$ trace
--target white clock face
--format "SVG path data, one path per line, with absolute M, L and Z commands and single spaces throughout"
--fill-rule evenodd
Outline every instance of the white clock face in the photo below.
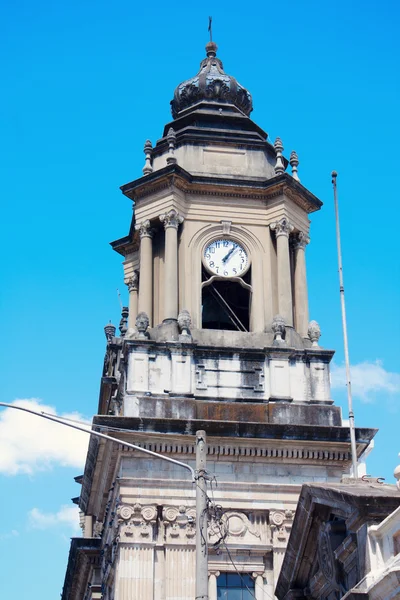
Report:
M 247 270 L 248 264 L 248 255 L 244 248 L 238 243 L 232 240 L 226 239 L 220 239 L 212 242 L 204 249 L 204 263 L 208 270 L 217 275 L 225 277 L 230 277 L 241 276 Z

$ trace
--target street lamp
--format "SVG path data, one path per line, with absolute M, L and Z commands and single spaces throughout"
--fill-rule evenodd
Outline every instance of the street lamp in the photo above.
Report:
M 195 600 L 208 600 L 208 545 L 207 536 L 208 514 L 208 504 L 206 474 L 206 456 L 207 452 L 206 437 L 206 433 L 203 429 L 196 432 L 196 472 L 190 465 L 130 443 L 86 428 L 77 424 L 66 421 L 61 418 L 45 413 L 41 413 L 27 408 L 6 403 L 0 402 L 0 406 L 18 410 L 29 413 L 89 434 L 90 435 L 105 439 L 116 443 L 153 456 L 177 465 L 190 471 L 192 478 L 192 482 L 196 483 L 196 585 Z

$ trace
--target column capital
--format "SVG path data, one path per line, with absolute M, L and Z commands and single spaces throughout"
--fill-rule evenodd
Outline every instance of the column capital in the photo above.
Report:
M 220 571 L 219 570 L 215 570 L 211 569 L 212 570 L 208 570 L 208 574 L 209 578 L 211 576 L 216 576 L 214 577 L 218 578 L 220 574 Z
M 293 247 L 295 250 L 302 249 L 304 250 L 306 245 L 310 242 L 310 240 L 309 236 L 305 233 L 301 231 L 295 235 L 293 236 L 292 243 Z
M 293 231 L 294 227 L 286 217 L 284 217 L 279 220 L 271 224 L 270 223 L 270 227 L 275 233 L 276 237 L 282 236 L 283 235 L 289 238 L 289 234 Z
M 159 216 L 160 220 L 164 225 L 165 230 L 166 228 L 172 227 L 176 229 L 177 230 L 179 226 L 184 220 L 184 219 L 175 209 L 171 209 L 170 211 Z
M 136 291 L 138 291 L 138 284 L 139 280 L 138 273 L 137 271 L 134 271 L 131 277 L 125 282 L 128 288 L 129 292 Z
M 141 224 L 136 226 L 136 230 L 138 230 L 141 239 L 145 237 L 149 237 L 152 238 L 154 234 L 154 232 L 152 228 L 151 229 L 151 224 L 149 220 L 144 220 Z

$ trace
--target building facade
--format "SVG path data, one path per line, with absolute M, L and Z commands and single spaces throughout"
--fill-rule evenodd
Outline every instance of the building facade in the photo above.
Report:
M 197 76 L 178 85 L 171 103 L 173 119 L 154 146 L 146 141 L 143 176 L 121 187 L 123 194 L 133 202 L 134 212 L 128 235 L 111 244 L 123 258 L 124 278 L 129 290 L 129 307 L 124 308 L 118 334 L 112 324 L 106 327 L 107 346 L 97 413 L 92 428 L 195 466 L 195 431 L 206 430 L 208 447 L 207 464 L 210 497 L 220 516 L 210 522 L 209 599 L 273 598 L 300 491 L 303 482 L 338 482 L 351 465 L 349 429 L 342 425 L 341 412 L 331 399 L 329 370 L 333 352 L 319 346 L 320 329 L 316 321 L 309 321 L 305 255 L 309 237 L 309 215 L 323 205 L 299 180 L 297 153 L 285 159 L 280 138 L 271 144 L 266 133 L 250 119 L 252 100 L 250 93 L 224 71 L 215 43 L 209 42 Z M 180 467 L 103 440 L 91 438 L 78 504 L 82 514 L 83 537 L 72 541 L 62 600 L 187 600 L 195 598 L 195 489 L 186 472 Z M 375 429 L 356 429 L 357 451 L 361 458 L 375 434 Z

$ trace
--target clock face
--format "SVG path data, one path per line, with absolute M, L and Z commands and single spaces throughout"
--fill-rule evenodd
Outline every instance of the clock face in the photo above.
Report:
M 225 277 L 230 277 L 241 276 L 247 270 L 249 261 L 246 250 L 238 243 L 232 240 L 226 239 L 220 239 L 212 242 L 204 249 L 204 263 L 208 270 L 217 275 Z

